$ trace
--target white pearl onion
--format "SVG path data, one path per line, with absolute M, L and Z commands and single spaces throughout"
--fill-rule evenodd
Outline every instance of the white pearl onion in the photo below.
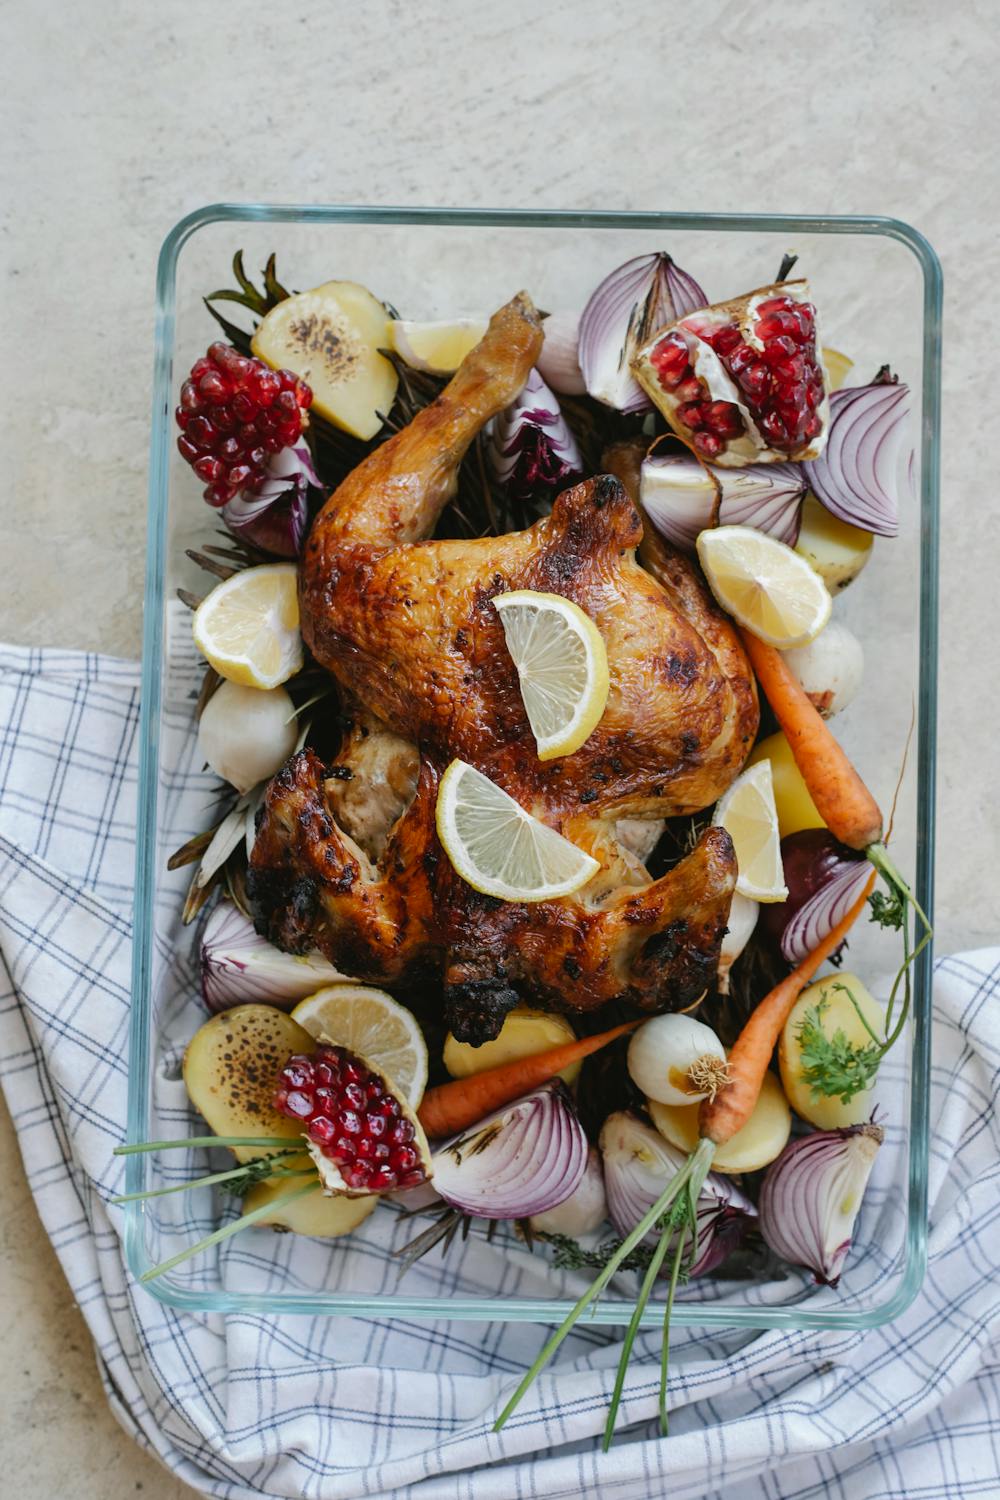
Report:
M 663 1104 L 688 1105 L 706 1097 L 710 1091 L 708 1086 L 699 1090 L 688 1076 L 693 1063 L 707 1058 L 709 1069 L 716 1062 L 718 1078 L 724 1077 L 726 1054 L 721 1042 L 711 1029 L 691 1016 L 675 1013 L 657 1016 L 646 1022 L 634 1033 L 629 1045 L 627 1064 L 632 1081 L 649 1098 Z

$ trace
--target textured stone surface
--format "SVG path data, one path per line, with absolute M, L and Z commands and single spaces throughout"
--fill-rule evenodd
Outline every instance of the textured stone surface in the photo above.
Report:
M 743 0 L 687 7 L 684 27 L 656 0 L 630 4 L 477 0 L 464 5 L 242 3 L 234 13 L 168 0 L 152 8 L 113 0 L 87 10 L 56 0 L 44 7 L 7 6 L 3 23 L 0 155 L 4 350 L 0 378 L 11 467 L 0 500 L 3 570 L 0 634 L 13 640 L 139 652 L 154 263 L 163 234 L 186 211 L 219 199 L 898 214 L 924 230 L 943 257 L 947 286 L 944 456 L 938 930 L 943 950 L 995 937 L 1000 836 L 987 777 L 1000 737 L 995 609 L 1000 493 L 986 471 L 985 371 L 995 354 L 990 277 L 997 277 L 996 48 L 992 0 L 904 0 L 891 7 L 850 0 L 832 8 Z M 0 1440 L 10 1492 L 121 1500 L 143 1489 L 162 1500 L 188 1495 L 121 1435 L 104 1403 L 83 1328 L 31 1208 L 6 1120 L 1 1130 L 6 1210 L 0 1238 L 0 1324 L 10 1358 Z

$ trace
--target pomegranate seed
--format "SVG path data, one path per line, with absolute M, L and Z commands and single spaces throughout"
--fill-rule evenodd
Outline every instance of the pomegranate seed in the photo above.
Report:
M 691 401 L 679 407 L 677 415 L 684 424 L 691 429 L 699 428 L 703 423 L 703 405 L 696 401 Z
M 713 433 L 706 431 L 695 431 L 693 438 L 694 446 L 707 457 L 717 456 L 722 450 L 724 445 L 722 439 Z
M 802 430 L 802 434 L 805 439 L 810 440 L 818 435 L 822 425 L 818 416 L 814 412 L 806 421 Z
M 757 305 L 756 313 L 758 317 L 788 310 L 793 305 L 791 299 L 786 295 L 781 295 L 762 302 Z
M 212 405 L 222 404 L 227 401 L 231 392 L 228 382 L 216 371 L 210 371 L 201 377 L 198 383 L 198 392 L 203 402 L 207 402 Z
M 684 380 L 678 387 L 676 393 L 678 401 L 697 401 L 702 393 L 701 381 L 693 376 Z
M 293 1089 L 287 1092 L 282 1112 L 291 1117 L 301 1119 L 308 1119 L 313 1113 L 313 1101 L 310 1095 L 298 1089 Z
M 197 387 L 190 379 L 182 385 L 179 398 L 181 407 L 185 410 L 194 413 L 200 411 L 203 404 Z
M 285 1116 L 306 1121 L 307 1133 L 322 1153 L 336 1163 L 349 1188 L 385 1192 L 396 1186 L 399 1173 L 404 1171 L 413 1184 L 427 1179 L 419 1151 L 411 1144 L 416 1131 L 411 1120 L 400 1116 L 400 1103 L 390 1093 L 384 1079 L 343 1047 L 322 1044 L 313 1057 L 291 1057 L 279 1074 L 274 1099 L 275 1108 Z M 392 1142 L 379 1138 L 391 1132 Z
M 193 468 L 198 477 L 208 484 L 214 484 L 223 477 L 224 466 L 221 460 L 210 456 L 202 456 L 194 463 Z
M 712 346 L 717 353 L 724 356 L 737 349 L 743 342 L 739 329 L 733 323 L 720 329 L 711 340 Z
M 772 409 L 762 416 L 760 426 L 766 437 L 771 441 L 780 446 L 786 446 L 788 442 L 788 434 L 785 425 L 777 411 Z
M 705 425 L 713 432 L 722 437 L 738 436 L 744 428 L 738 409 L 733 402 L 715 401 L 702 408 Z
M 420 1185 L 426 1180 L 426 1175 L 421 1167 L 401 1178 L 399 1182 L 399 1188 L 408 1188 Z
M 205 416 L 196 416 L 189 421 L 186 434 L 191 441 L 197 444 L 200 449 L 210 449 L 214 447 L 219 437 L 218 429 Z
M 212 344 L 206 355 L 197 360 L 182 387 L 175 417 L 183 436 L 178 442 L 180 454 L 208 484 L 204 497 L 211 505 L 222 506 L 243 488 L 259 484 L 266 476 L 268 457 L 297 442 L 302 432 L 303 409 L 311 403 L 311 389 L 291 372 L 274 372 L 260 360 L 244 356 L 221 341 Z
M 766 395 L 770 386 L 770 375 L 767 367 L 761 360 L 745 369 L 740 378 L 739 384 L 746 394 L 755 400 L 759 400 Z
M 741 341 L 739 345 L 729 354 L 726 360 L 727 367 L 732 374 L 737 377 L 749 366 L 757 361 L 757 352 L 749 345 Z
M 784 335 L 779 335 L 764 345 L 763 358 L 772 369 L 797 353 L 797 346 L 792 339 Z

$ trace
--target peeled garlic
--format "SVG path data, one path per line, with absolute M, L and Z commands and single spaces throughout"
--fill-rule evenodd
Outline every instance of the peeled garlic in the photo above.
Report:
M 663 1104 L 686 1105 L 715 1094 L 727 1077 L 726 1055 L 720 1040 L 710 1028 L 687 1014 L 667 1014 L 655 1017 L 645 1023 L 633 1034 L 628 1048 L 627 1067 L 633 1082 L 649 1098 Z
M 210 767 L 243 794 L 276 772 L 294 750 L 298 731 L 292 700 L 283 688 L 260 690 L 224 681 L 204 708 L 198 727 L 199 752 Z
M 743 951 L 754 931 L 759 913 L 759 903 L 734 891 L 727 923 L 728 930 L 722 944 L 718 968 L 718 979 L 719 989 L 722 994 L 729 994 L 729 978 L 732 965 Z

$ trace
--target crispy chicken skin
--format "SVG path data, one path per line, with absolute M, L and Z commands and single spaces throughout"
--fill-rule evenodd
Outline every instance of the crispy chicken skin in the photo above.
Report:
M 657 882 L 615 834 L 618 818 L 651 820 L 696 811 L 714 802 L 740 770 L 756 734 L 758 711 L 751 675 L 738 640 L 687 562 L 647 539 L 646 567 L 635 559 L 644 530 L 623 459 L 622 479 L 603 474 L 559 495 L 551 514 L 524 532 L 477 540 L 426 540 L 455 487 L 459 463 L 478 430 L 517 395 L 542 346 L 539 319 L 524 293 L 502 309 L 442 395 L 349 475 L 316 520 L 300 566 L 301 620 L 306 643 L 356 707 L 354 728 L 330 769 L 307 750 L 293 757 L 267 789 L 248 882 L 258 929 L 293 952 L 316 944 L 346 972 L 389 985 L 442 975 L 449 1023 L 458 1035 L 478 1043 L 496 1034 L 507 1010 L 522 997 L 567 1010 L 590 1010 L 616 998 L 651 1011 L 688 1005 L 712 982 L 737 872 L 731 842 L 723 829 L 708 829 L 690 855 Z M 602 869 L 576 896 L 537 904 L 503 903 L 477 893 L 455 874 L 435 835 L 434 808 L 439 777 L 455 755 L 475 765 L 538 816 L 599 859 Z M 539 763 L 493 597 L 510 588 L 555 592 L 574 600 L 595 620 L 606 643 L 611 681 L 606 713 L 586 743 L 571 757 Z

